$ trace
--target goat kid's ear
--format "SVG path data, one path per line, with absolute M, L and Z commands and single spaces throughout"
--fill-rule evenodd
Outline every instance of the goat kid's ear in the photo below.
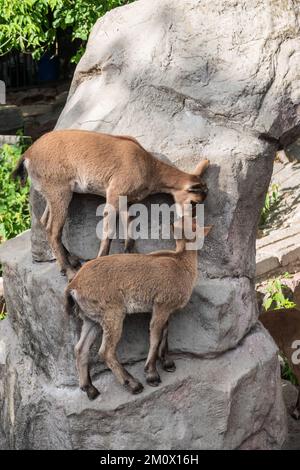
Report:
M 203 184 L 201 183 L 194 183 L 189 186 L 188 186 L 187 190 L 190 192 L 197 193 L 201 193 L 203 190 Z
M 193 174 L 197 176 L 201 176 L 207 168 L 209 166 L 210 162 L 208 159 L 204 159 L 197 165 L 193 173 Z
M 208 226 L 204 227 L 204 236 L 206 237 L 209 233 L 213 227 L 213 225 Z

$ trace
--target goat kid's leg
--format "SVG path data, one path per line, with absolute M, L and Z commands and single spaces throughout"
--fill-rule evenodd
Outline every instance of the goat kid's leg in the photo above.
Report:
M 63 275 L 67 275 L 69 281 L 72 280 L 76 273 L 76 271 L 70 263 L 68 259 L 68 253 L 62 243 L 62 233 L 68 210 L 68 207 L 72 197 L 72 192 L 68 190 L 63 192 L 58 190 L 55 192 L 53 187 L 53 191 L 56 197 L 46 195 L 50 213 L 47 222 L 46 229 L 50 245 L 53 250 L 55 256 Z
M 160 343 L 158 351 L 158 357 L 164 370 L 169 372 L 173 372 L 177 369 L 176 368 L 174 361 L 169 357 L 168 352 L 168 321 L 167 323 L 163 329 L 161 342 Z
M 118 381 L 133 394 L 137 394 L 143 391 L 143 385 L 134 378 L 120 363 L 116 354 L 116 349 L 122 334 L 123 324 L 124 318 L 125 316 L 123 312 L 117 312 L 115 309 L 114 312 L 105 312 L 105 315 L 101 323 L 103 331 L 102 343 L 99 352 L 101 358 L 113 373 Z
M 103 237 L 101 241 L 100 248 L 98 253 L 98 257 L 104 256 L 108 255 L 110 250 L 111 242 L 115 234 L 116 224 L 116 218 L 118 213 L 118 209 L 117 202 L 108 198 L 107 199 L 107 203 L 104 209 L 104 213 L 103 214 L 104 218 L 103 225 Z
M 42 227 L 46 228 L 48 221 L 50 213 L 49 205 L 47 201 L 46 203 L 46 206 L 43 214 L 40 220 L 40 223 L 44 226 Z
M 147 383 L 152 386 L 158 386 L 161 381 L 160 377 L 157 370 L 156 365 L 158 354 L 159 346 L 161 342 L 163 334 L 164 327 L 165 327 L 171 312 L 165 306 L 161 305 L 154 306 L 152 317 L 150 324 L 150 346 L 148 355 L 144 370 L 145 370 Z
M 134 217 L 129 215 L 128 210 L 127 212 L 127 222 L 126 220 L 127 226 L 127 236 L 125 242 L 124 253 L 131 253 L 134 247 L 135 241 L 132 236 L 132 222 L 134 219 Z
M 83 323 L 81 331 L 81 335 L 79 341 L 76 345 L 75 348 L 76 364 L 79 376 L 79 382 L 81 390 L 85 391 L 89 399 L 92 400 L 96 398 L 99 394 L 99 392 L 95 386 L 92 383 L 90 376 L 88 362 L 89 351 L 98 333 L 98 325 L 91 321 L 86 319 Z
M 70 253 L 67 249 L 63 243 L 63 245 L 64 249 L 69 263 L 72 267 L 76 269 L 77 268 L 78 270 L 81 266 L 80 258 L 79 257 L 75 255 Z

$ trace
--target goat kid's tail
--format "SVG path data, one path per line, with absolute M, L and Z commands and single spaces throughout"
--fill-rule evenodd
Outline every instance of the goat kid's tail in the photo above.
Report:
M 77 314 L 78 309 L 78 305 L 76 301 L 74 299 L 70 291 L 69 286 L 67 286 L 67 288 L 65 290 L 65 311 L 67 315 L 70 315 Z
M 14 170 L 11 175 L 14 181 L 15 180 L 18 178 L 20 178 L 20 183 L 22 187 L 24 187 L 26 183 L 27 179 L 27 171 L 25 165 L 24 155 L 22 155 L 17 164 L 15 169 Z

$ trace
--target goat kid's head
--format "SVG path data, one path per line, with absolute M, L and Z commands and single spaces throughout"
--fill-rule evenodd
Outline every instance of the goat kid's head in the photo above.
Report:
M 201 177 L 204 172 L 209 165 L 209 160 L 205 159 L 198 164 L 195 169 L 193 173 L 189 175 L 189 181 L 187 181 L 185 187 L 174 192 L 174 198 L 176 203 L 183 207 L 185 205 L 190 203 L 193 207 L 197 204 L 203 203 L 208 193 L 208 189 L 206 183 L 201 181 Z

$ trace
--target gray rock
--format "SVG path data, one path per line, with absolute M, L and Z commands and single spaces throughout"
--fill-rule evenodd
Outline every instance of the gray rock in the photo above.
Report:
M 23 128 L 23 120 L 22 115 L 20 110 L 17 106 L 9 105 L 0 105 L 0 134 L 16 134 L 16 130 L 17 131 Z
M 205 223 L 215 225 L 201 252 L 199 271 L 217 288 L 211 288 L 208 303 L 215 305 L 214 295 L 218 295 L 219 279 L 239 288 L 239 305 L 243 304 L 243 298 L 253 299 L 252 280 L 255 274 L 255 248 L 256 228 L 260 210 L 270 179 L 275 148 L 264 136 L 275 139 L 288 135 L 299 125 L 296 110 L 297 72 L 298 28 L 296 20 L 297 13 L 291 1 L 289 9 L 261 0 L 255 4 L 248 3 L 242 12 L 234 2 L 216 1 L 213 11 L 208 1 L 196 4 L 190 1 L 178 2 L 172 0 L 147 2 L 142 1 L 112 11 L 97 22 L 91 34 L 86 52 L 76 70 L 67 103 L 55 128 L 80 128 L 135 136 L 148 150 L 186 170 L 190 171 L 204 154 L 213 162 L 206 175 L 210 191 L 206 202 Z M 97 223 L 96 208 L 102 200 L 95 196 L 74 195 L 64 233 L 64 243 L 71 252 L 85 259 L 95 258 L 99 245 L 96 230 Z M 47 250 L 45 240 L 33 223 L 32 248 L 37 260 L 53 258 Z M 250 300 L 240 312 L 244 312 L 245 323 L 239 334 L 233 333 L 234 341 L 238 342 L 256 319 L 255 309 Z M 136 251 L 149 251 L 167 246 L 163 242 L 141 241 L 136 244 Z M 122 251 L 122 245 L 115 241 L 112 252 Z M 232 304 L 232 316 L 237 315 L 237 303 Z M 216 34 L 216 13 L 219 24 Z M 285 121 L 280 117 L 285 109 Z M 232 337 L 227 344 L 234 344 Z
M 300 124 L 297 112 L 299 84 L 297 77 L 299 62 L 299 27 L 297 21 L 298 9 L 288 0 L 289 7 L 265 0 L 247 3 L 242 9 L 234 2 L 215 1 L 213 10 L 209 0 L 196 4 L 192 1 L 178 2 L 171 0 L 149 2 L 142 0 L 136 3 L 110 12 L 97 22 L 91 34 L 86 52 L 76 70 L 67 103 L 58 121 L 57 128 L 80 128 L 135 136 L 149 150 L 168 159 L 183 169 L 190 170 L 203 154 L 211 159 L 212 165 L 207 174 L 210 191 L 206 206 L 207 223 L 214 222 L 214 230 L 207 242 L 202 258 L 204 271 L 211 277 L 254 275 L 255 229 L 264 195 L 270 179 L 275 147 L 258 138 L 266 135 L 274 138 L 287 137 Z M 77 202 L 76 210 L 79 214 L 88 209 L 88 205 Z M 71 248 L 77 251 L 77 243 L 72 235 L 72 223 L 70 229 Z M 90 205 L 91 214 L 80 218 L 95 218 L 94 206 Z M 86 239 L 87 245 L 93 244 L 93 234 Z
M 5 243 L 0 249 L 0 259 L 3 264 L 5 286 L 5 295 L 7 308 L 10 313 L 10 321 L 19 338 L 22 350 L 33 359 L 37 367 L 57 384 L 77 384 L 77 379 L 73 352 L 77 339 L 80 322 L 66 316 L 64 309 L 63 294 L 67 279 L 61 276 L 55 263 L 45 262 L 34 263 L 31 258 L 30 247 L 31 232 L 28 231 L 18 237 Z M 187 307 L 173 315 L 170 325 L 169 345 L 172 351 L 193 354 L 199 356 L 214 356 L 235 346 L 251 328 L 256 320 L 255 304 L 249 280 L 245 277 L 233 280 L 227 279 L 203 279 L 199 278 L 198 284 Z M 142 313 L 134 316 L 128 316 L 125 321 L 123 338 L 119 346 L 119 354 L 123 362 L 130 363 L 146 357 L 148 349 L 149 314 Z M 97 359 L 94 364 L 95 370 L 101 370 L 103 367 Z M 94 348 L 95 354 L 100 346 L 101 332 Z
M 8 350 L 4 373 L 0 377 L 0 444 L 2 449 L 120 449 L 164 449 L 168 450 L 189 449 L 280 449 L 286 435 L 286 417 L 284 411 L 276 350 L 268 335 L 258 326 L 246 337 L 241 345 L 213 360 L 181 357 L 176 358 L 177 370 L 173 375 L 162 371 L 162 385 L 156 389 L 146 386 L 142 394 L 133 396 L 119 386 L 110 372 L 101 373 L 94 382 L 102 394 L 92 403 L 77 387 L 65 386 L 58 387 L 37 369 L 35 362 L 21 350 L 18 338 L 6 319 L 0 325 L 0 333 Z M 142 380 L 143 374 L 143 363 L 138 363 L 129 367 L 130 372 Z
M 4 285 L 10 319 L 1 324 L 0 338 L 6 342 L 7 357 L 4 374 L 0 380 L 3 399 L 0 406 L 0 442 L 11 448 L 163 448 L 168 449 L 231 448 L 280 448 L 286 434 L 285 413 L 282 402 L 276 350 L 269 336 L 255 325 L 257 314 L 254 292 L 256 228 L 261 206 L 270 180 L 274 155 L 278 139 L 283 146 L 290 145 L 299 127 L 297 108 L 299 101 L 299 9 L 292 0 L 280 3 L 261 0 L 240 4 L 235 1 L 215 0 L 213 9 L 210 1 L 141 0 L 121 8 L 115 9 L 98 21 L 90 36 L 86 52 L 76 70 L 66 105 L 56 128 L 80 128 L 134 136 L 151 152 L 188 171 L 205 155 L 212 163 L 205 176 L 210 190 L 206 203 L 205 223 L 214 226 L 199 256 L 200 281 L 187 308 L 174 316 L 170 329 L 171 349 L 181 355 L 175 375 L 163 374 L 163 385 L 156 390 L 148 389 L 139 397 L 130 397 L 116 385 L 112 376 L 99 365 L 95 349 L 92 355 L 97 384 L 104 394 L 91 405 L 75 386 L 75 373 L 73 353 L 77 323 L 63 316 L 62 295 L 65 282 L 59 275 L 55 263 L 32 264 L 28 246 L 29 234 L 5 244 L 0 254 L 4 267 Z M 96 208 L 101 198 L 77 195 L 73 199 L 64 232 L 64 242 L 70 251 L 86 259 L 95 256 L 98 249 Z M 146 331 L 147 317 L 140 315 L 128 320 L 119 353 L 124 362 L 133 362 L 132 371 L 141 377 L 142 363 L 147 347 Z M 35 261 L 53 258 L 40 228 L 34 220 L 32 231 L 32 250 Z M 136 251 L 148 251 L 170 245 L 163 242 L 141 240 L 136 246 Z M 37 214 L 42 212 L 43 201 L 33 194 L 32 202 Z M 113 251 L 122 251 L 122 244 L 116 240 Z M 197 356 L 215 356 L 210 359 Z

